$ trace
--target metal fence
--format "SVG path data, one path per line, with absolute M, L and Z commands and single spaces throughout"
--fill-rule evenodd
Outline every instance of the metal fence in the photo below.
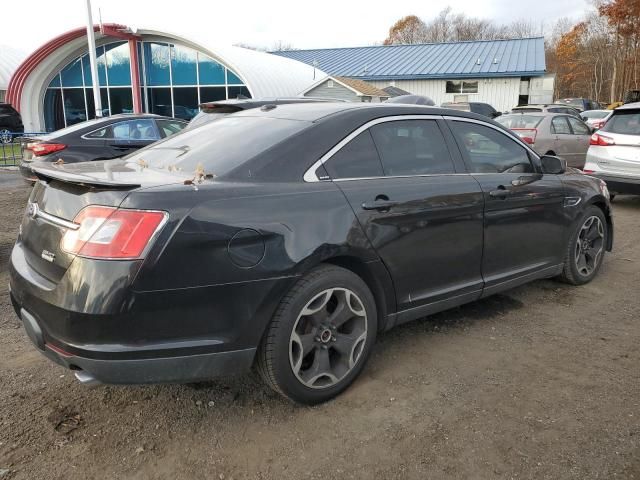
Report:
M 0 167 L 11 166 L 18 166 L 22 158 L 22 151 L 28 142 L 30 138 L 36 136 L 45 134 L 42 132 L 9 132 L 5 130 L 0 132 Z

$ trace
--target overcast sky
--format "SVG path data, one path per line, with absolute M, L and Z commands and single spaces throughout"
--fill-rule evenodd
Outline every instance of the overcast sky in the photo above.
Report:
M 98 8 L 101 9 L 103 22 L 121 23 L 133 27 L 157 29 L 208 40 L 209 45 L 241 43 L 270 48 L 279 41 L 288 43 L 297 48 L 313 48 L 366 45 L 383 41 L 391 25 L 402 16 L 414 14 L 424 19 L 430 19 L 449 4 L 455 12 L 502 22 L 523 18 L 529 19 L 548 28 L 560 17 L 580 18 L 591 4 L 586 0 L 529 0 L 524 2 L 512 0 L 408 0 L 377 2 L 372 1 L 326 0 L 307 1 L 293 0 L 239 0 L 229 1 L 185 0 L 92 0 L 94 19 L 98 22 Z M 85 0 L 12 0 L 3 6 L 4 18 L 16 21 L 3 21 L 0 30 L 0 44 L 10 45 L 28 53 L 60 33 L 86 24 Z

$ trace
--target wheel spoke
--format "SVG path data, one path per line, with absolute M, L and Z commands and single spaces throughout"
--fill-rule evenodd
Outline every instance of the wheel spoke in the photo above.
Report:
M 583 274 L 587 274 L 589 273 L 588 268 L 586 256 L 583 254 L 579 254 L 578 257 L 576 264 L 578 271 Z

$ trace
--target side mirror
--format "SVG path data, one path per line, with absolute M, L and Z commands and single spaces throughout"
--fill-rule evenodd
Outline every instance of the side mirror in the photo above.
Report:
M 561 174 L 566 172 L 567 166 L 566 160 L 559 157 L 549 155 L 545 155 L 541 157 L 542 172 L 546 174 Z

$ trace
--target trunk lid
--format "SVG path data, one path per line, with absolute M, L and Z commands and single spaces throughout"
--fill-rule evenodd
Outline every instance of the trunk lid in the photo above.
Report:
M 70 266 L 75 256 L 64 251 L 61 247 L 61 242 L 65 232 L 74 227 L 73 220 L 84 207 L 91 205 L 119 207 L 131 191 L 143 186 L 154 186 L 173 183 L 183 184 L 186 176 L 129 166 L 125 166 L 123 162 L 104 161 L 102 162 L 87 162 L 64 165 L 44 164 L 36 166 L 33 170 L 39 178 L 32 191 L 21 227 L 20 239 L 27 262 L 37 272 L 52 282 L 58 282 Z

